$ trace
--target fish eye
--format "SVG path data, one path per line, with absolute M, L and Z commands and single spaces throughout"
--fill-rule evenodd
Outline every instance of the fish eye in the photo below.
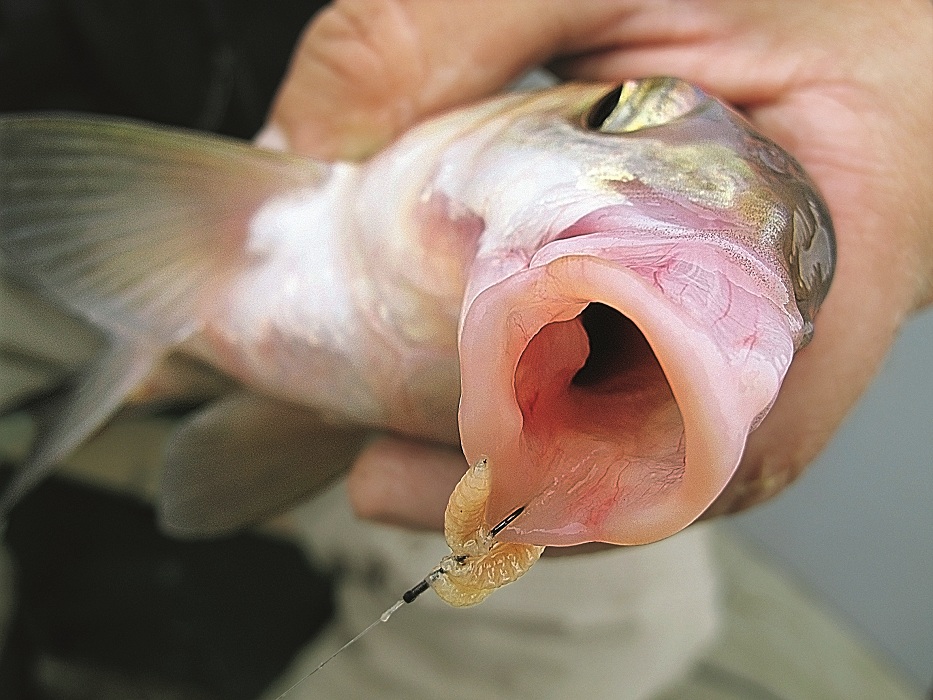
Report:
M 620 96 L 622 92 L 624 85 L 620 85 L 599 99 L 584 117 L 584 123 L 587 129 L 595 131 L 599 131 L 618 105 Z
M 610 134 L 622 134 L 668 123 L 684 116 L 706 101 L 706 96 L 699 89 L 680 79 L 664 77 L 627 81 L 606 94 L 596 102 L 584 116 L 583 125 L 587 130 Z

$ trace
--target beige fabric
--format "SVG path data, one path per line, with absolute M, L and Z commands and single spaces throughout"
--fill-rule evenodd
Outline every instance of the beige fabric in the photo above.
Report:
M 288 700 L 307 698 L 463 699 L 484 697 L 501 699 L 550 698 L 689 700 L 922 700 L 923 696 L 880 652 L 835 615 L 830 607 L 721 523 L 695 525 L 672 539 L 649 546 L 576 557 L 540 560 L 523 579 L 497 592 L 476 608 L 456 610 L 443 604 L 430 591 L 380 625 L 288 695 Z M 325 633 L 302 651 L 288 672 L 262 699 L 271 700 L 367 626 L 434 565 L 446 550 L 440 537 L 362 523 L 351 514 L 342 485 L 291 513 L 287 523 L 312 560 L 337 572 L 337 618 Z
M 742 539 L 720 526 L 714 531 L 712 539 L 715 565 L 722 579 L 723 616 L 720 634 L 689 675 L 654 700 L 891 700 L 924 700 L 923 692 L 914 686 L 874 647 L 835 614 L 829 602 L 819 598 Z
M 402 609 L 293 692 L 287 698 L 378 698 L 385 700 L 496 698 L 504 700 L 584 697 L 630 699 L 647 698 L 680 677 L 715 633 L 717 614 L 716 589 L 705 528 L 699 526 L 657 545 L 588 555 L 540 560 L 521 580 L 492 594 L 481 606 L 465 609 L 450 608 L 430 592 Z M 270 700 L 383 613 L 407 589 L 434 567 L 447 549 L 439 535 L 412 533 L 357 521 L 349 510 L 342 485 L 295 512 L 290 517 L 312 559 L 340 572 L 337 590 L 338 615 L 333 625 L 295 661 L 291 672 L 264 697 Z

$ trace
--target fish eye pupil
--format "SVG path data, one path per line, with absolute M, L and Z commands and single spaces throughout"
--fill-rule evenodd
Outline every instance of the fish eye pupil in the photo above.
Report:
M 585 119 L 585 124 L 588 129 L 593 130 L 600 130 L 603 124 L 617 106 L 624 86 L 620 85 L 602 97 L 590 110 Z

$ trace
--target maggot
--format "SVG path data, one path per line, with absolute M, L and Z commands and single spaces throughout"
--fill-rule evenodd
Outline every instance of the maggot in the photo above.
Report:
M 465 473 L 451 495 L 445 513 L 445 539 L 452 552 L 443 558 L 428 582 L 441 599 L 453 606 L 462 607 L 474 605 L 482 601 L 493 591 L 518 579 L 536 562 L 544 550 L 544 546 L 498 541 L 486 523 L 486 505 L 491 489 L 491 473 L 487 458 L 481 458 Z

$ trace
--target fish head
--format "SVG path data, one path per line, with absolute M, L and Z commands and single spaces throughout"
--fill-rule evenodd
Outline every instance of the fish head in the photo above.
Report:
M 698 517 L 723 489 L 739 463 L 747 436 L 769 411 L 792 358 L 813 334 L 813 319 L 830 286 L 836 249 L 828 211 L 812 182 L 790 155 L 756 131 L 740 114 L 689 83 L 673 78 L 648 78 L 616 86 L 571 84 L 519 99 L 491 118 L 480 149 L 471 144 L 470 176 L 458 192 L 460 204 L 485 221 L 468 277 L 460 327 L 461 439 L 469 461 L 486 454 L 494 474 L 486 519 L 491 524 L 521 505 L 526 511 L 500 536 L 534 544 L 567 545 L 596 541 L 630 544 L 650 542 L 675 533 Z
M 618 86 L 570 84 L 541 93 L 496 116 L 511 123 L 488 148 L 475 169 L 473 185 L 483 194 L 467 193 L 468 205 L 484 212 L 488 233 L 483 248 L 501 258 L 504 252 L 530 256 L 552 241 L 598 232 L 600 225 L 638 227 L 709 240 L 748 255 L 778 277 L 782 286 L 793 290 L 793 302 L 803 321 L 798 347 L 805 345 L 812 333 L 812 321 L 830 286 L 835 262 L 835 243 L 829 213 L 815 186 L 793 157 L 754 129 L 740 114 L 695 86 L 677 78 L 662 77 L 628 81 Z M 489 184 L 487 177 L 495 177 L 498 185 Z

